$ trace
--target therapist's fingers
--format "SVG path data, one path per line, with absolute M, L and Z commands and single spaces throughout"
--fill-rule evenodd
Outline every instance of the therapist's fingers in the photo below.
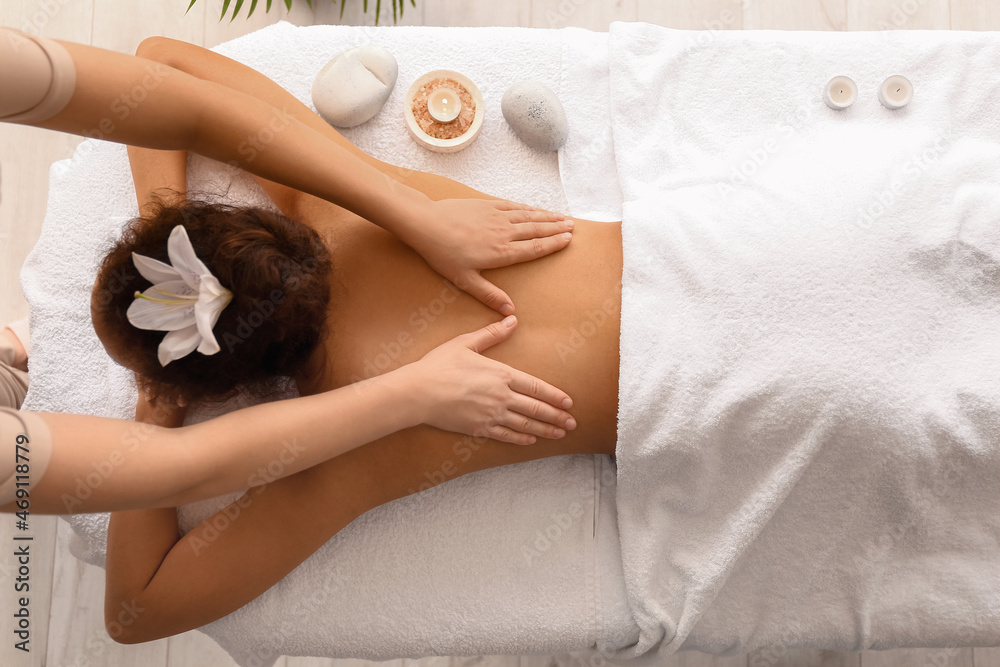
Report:
M 493 439 L 503 442 L 519 445 L 530 445 L 536 443 L 536 437 L 532 435 L 520 433 L 501 425 L 493 425 L 486 431 L 486 435 Z
M 569 232 L 564 232 L 559 234 L 542 238 L 535 238 L 527 240 L 516 240 L 509 243 L 509 251 L 506 258 L 509 263 L 515 263 L 529 261 L 548 255 L 563 249 L 570 243 L 573 235 Z
M 568 220 L 559 222 L 546 222 L 542 221 L 534 222 L 521 222 L 513 225 L 511 241 L 520 241 L 541 238 L 550 237 L 560 233 L 567 232 L 573 228 L 572 221 Z
M 508 402 L 508 409 L 512 412 L 548 425 L 568 431 L 576 428 L 577 423 L 570 413 L 542 400 L 534 398 L 515 392 L 514 397 Z M 554 437 L 541 432 L 531 431 L 532 433 L 546 437 Z
M 545 222 L 558 221 L 567 222 L 563 214 L 540 209 L 515 209 L 506 212 L 508 221 L 512 223 L 541 222 Z
M 508 385 L 513 391 L 544 402 L 552 406 L 562 409 L 570 409 L 573 403 L 571 399 L 566 393 L 550 384 L 524 372 L 515 370 L 512 378 Z
M 508 412 L 500 418 L 499 425 L 504 426 L 518 433 L 533 436 L 551 439 L 558 439 L 564 437 L 566 433 L 565 430 L 547 423 L 532 419 L 518 413 Z
M 514 311 L 514 305 L 509 296 L 501 289 L 486 279 L 477 271 L 470 270 L 464 274 L 464 277 L 455 281 L 456 285 L 487 306 L 505 316 L 510 316 Z
M 498 210 L 511 211 L 524 211 L 530 214 L 534 214 L 538 217 L 525 217 L 523 221 L 534 220 L 563 220 L 567 217 L 564 214 L 525 204 L 508 200 L 494 200 L 493 203 Z

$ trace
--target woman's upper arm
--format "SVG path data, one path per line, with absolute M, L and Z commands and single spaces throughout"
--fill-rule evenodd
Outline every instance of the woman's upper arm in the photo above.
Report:
M 141 590 L 138 586 L 116 585 L 119 574 L 109 559 L 107 596 L 105 601 L 106 621 L 113 622 L 112 612 L 128 604 L 145 610 L 114 639 L 123 643 L 145 642 L 197 628 L 235 611 L 269 589 L 356 517 L 377 505 L 377 482 L 366 474 L 364 447 L 294 475 L 268 484 L 264 477 L 250 480 L 251 485 L 265 482 L 267 486 L 253 486 L 237 500 L 209 518 L 174 543 Z
M 136 51 L 136 56 L 159 62 L 202 79 L 212 81 L 254 96 L 277 107 L 281 102 L 282 93 L 299 105 L 293 96 L 262 74 L 236 61 L 194 44 L 159 36 L 153 36 L 142 41 Z M 250 174 L 284 215 L 293 218 L 299 218 L 299 200 L 304 194 L 293 188 Z M 273 119 L 274 127 L 261 128 L 259 136 L 248 136 L 237 148 L 238 153 L 249 160 L 265 149 L 269 138 L 273 139 L 274 132 L 281 131 L 284 120 L 277 116 Z M 306 112 L 315 115 L 309 109 L 305 108 Z
M 146 207 L 156 200 L 169 204 L 182 204 L 186 199 L 186 170 L 187 151 L 167 151 L 128 146 L 127 151 L 141 216 L 146 213 Z

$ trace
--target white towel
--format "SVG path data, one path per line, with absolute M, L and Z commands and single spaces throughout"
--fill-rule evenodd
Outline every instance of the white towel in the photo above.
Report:
M 847 650 L 1000 645 L 1000 74 L 1000 33 L 919 31 L 831 33 L 760 31 L 701 35 L 643 24 L 613 23 L 610 32 L 610 73 L 614 145 L 623 195 L 624 270 L 618 446 L 618 516 L 628 597 L 642 636 L 613 657 L 645 656 L 650 664 L 681 648 L 733 655 L 772 645 Z M 853 77 L 859 86 L 859 100 L 846 111 L 832 111 L 821 100 L 825 82 L 839 73 Z M 910 106 L 890 112 L 876 98 L 877 85 L 892 73 L 908 76 L 915 90 Z
M 562 63 L 559 96 L 566 110 L 570 129 L 565 146 L 560 151 L 559 167 L 570 213 L 580 218 L 602 221 L 621 221 L 622 195 L 618 180 L 612 136 L 611 116 L 613 112 L 609 103 L 609 86 L 608 33 L 600 33 L 569 26 L 557 32 L 562 38 Z
M 594 535 L 596 457 L 572 455 L 482 471 L 377 508 L 357 519 L 282 582 L 245 607 L 204 629 L 243 664 L 265 664 L 279 654 L 364 658 L 378 660 L 429 655 L 554 652 L 584 648 L 635 632 L 624 605 L 612 604 L 605 612 L 598 597 L 623 588 L 608 579 L 615 563 L 603 570 L 600 594 L 597 590 Z M 313 76 L 337 52 L 370 41 L 387 46 L 399 60 L 399 80 L 383 111 L 371 121 L 343 133 L 363 150 L 386 161 L 449 176 L 488 193 L 557 210 L 566 210 L 555 153 L 539 153 L 522 144 L 503 120 L 498 104 L 506 87 L 521 78 L 538 79 L 559 90 L 562 41 L 552 30 L 319 26 L 299 29 L 283 22 L 215 49 L 270 76 L 308 105 Z M 22 272 L 22 286 L 32 308 L 32 382 L 25 409 L 131 418 L 137 394 L 129 374 L 106 357 L 90 325 L 89 296 L 97 265 L 127 219 L 138 213 L 124 147 L 87 140 L 72 158 L 52 166 L 48 210 L 41 236 Z M 435 68 L 453 68 L 469 75 L 481 89 L 487 104 L 486 120 L 476 142 L 457 154 L 432 154 L 410 140 L 399 111 L 406 88 L 418 75 Z M 230 199 L 260 205 L 271 204 L 249 177 L 218 163 L 193 155 L 189 161 L 189 189 L 229 190 Z M 107 515 L 79 515 L 69 518 L 79 537 L 73 552 L 85 561 L 103 566 Z M 224 501 L 216 500 L 181 509 L 185 530 Z M 576 123 L 587 124 L 579 109 L 563 98 Z M 566 525 L 565 516 L 576 502 L 581 512 Z M 559 534 L 547 543 L 538 534 Z M 605 533 L 616 545 L 616 532 Z

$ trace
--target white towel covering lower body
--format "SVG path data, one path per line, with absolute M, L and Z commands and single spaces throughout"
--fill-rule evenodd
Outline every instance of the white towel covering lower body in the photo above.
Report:
M 935 36 L 786 34 L 718 36 L 693 48 L 688 34 L 648 25 L 615 23 L 610 34 L 610 72 L 614 143 L 623 196 L 624 259 L 618 446 L 618 515 L 628 599 L 642 635 L 613 657 L 655 660 L 682 648 L 730 655 L 774 645 L 844 650 L 1000 645 L 1000 128 L 998 110 L 1000 35 L 940 34 Z M 902 69 L 917 91 L 909 108 L 892 113 L 878 105 L 873 84 Z M 858 78 L 863 96 L 847 113 L 829 110 L 820 95 L 832 72 Z M 733 171 L 760 149 L 767 155 L 738 179 Z

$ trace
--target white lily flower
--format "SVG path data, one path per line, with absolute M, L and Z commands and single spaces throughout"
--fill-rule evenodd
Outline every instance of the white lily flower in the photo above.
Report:
M 145 330 L 168 331 L 158 348 L 158 359 L 162 367 L 187 355 L 196 349 L 202 354 L 211 355 L 221 351 L 212 331 L 222 311 L 232 299 L 232 293 L 221 285 L 218 280 L 197 257 L 184 227 L 179 225 L 172 230 L 168 240 L 169 265 L 149 257 L 133 253 L 133 261 L 140 274 L 154 284 L 143 293 L 135 292 L 136 298 L 127 311 L 128 320 L 132 325 Z

